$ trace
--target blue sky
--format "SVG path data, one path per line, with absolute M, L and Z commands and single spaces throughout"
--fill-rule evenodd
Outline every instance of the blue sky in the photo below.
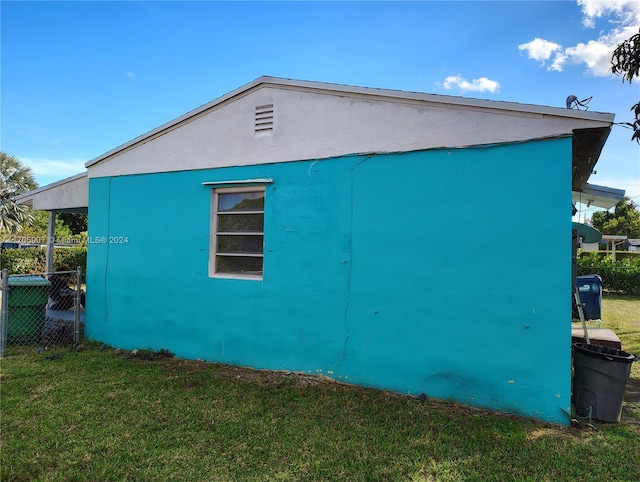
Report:
M 1 2 L 1 148 L 32 167 L 41 186 L 83 171 L 83 163 L 263 75 L 563 107 L 568 94 L 582 99 L 592 96 L 588 110 L 615 113 L 617 123 L 631 120 L 629 109 L 640 97 L 640 82 L 626 83 L 607 73 L 613 47 L 640 29 L 640 3 L 636 0 L 583 0 L 577 1 L 415 2 Z M 640 146 L 630 141 L 631 131 L 616 125 L 589 182 L 625 190 L 640 205 Z M 581 208 L 582 217 L 594 211 Z

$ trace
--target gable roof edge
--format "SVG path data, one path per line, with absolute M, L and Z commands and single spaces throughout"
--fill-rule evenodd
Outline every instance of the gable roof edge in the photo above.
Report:
M 314 81 L 298 80 L 267 76 L 262 76 L 178 117 L 124 143 L 85 163 L 85 167 L 88 168 L 120 152 L 151 139 L 164 132 L 168 131 L 193 118 L 209 110 L 229 102 L 233 99 L 243 96 L 262 86 L 269 86 L 337 95 L 371 97 L 383 100 L 391 100 L 413 102 L 428 102 L 436 104 L 536 114 L 595 121 L 611 124 L 615 118 L 614 114 L 583 111 L 558 107 L 552 107 L 503 101 L 496 101 L 455 96 L 366 87 L 362 87 Z

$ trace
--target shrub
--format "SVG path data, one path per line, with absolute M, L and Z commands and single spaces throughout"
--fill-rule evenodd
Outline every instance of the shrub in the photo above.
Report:
M 82 267 L 83 273 L 86 272 L 87 254 L 87 247 L 85 246 L 76 247 L 54 248 L 54 271 L 75 271 L 78 266 Z
M 633 257 L 629 256 L 614 261 L 611 256 L 607 256 L 601 257 L 600 253 L 594 252 L 589 253 L 581 253 L 578 257 L 577 264 L 578 275 L 598 274 L 602 279 L 603 289 L 606 291 L 624 294 L 640 296 L 640 257 Z
M 5 249 L 0 252 L 0 266 L 7 269 L 9 274 L 17 274 L 40 273 L 45 270 L 46 256 L 45 248 L 27 248 L 25 249 Z
M 41 273 L 45 271 L 46 259 L 46 252 L 45 248 L 28 248 L 24 249 L 8 249 L 0 251 L 0 266 L 7 269 L 9 274 L 18 274 Z M 54 248 L 53 259 L 53 271 L 75 271 L 79 265 L 85 273 L 86 269 L 87 246 L 80 246 L 78 247 L 61 248 L 63 247 Z
M 602 260 L 605 258 L 611 258 L 611 251 L 582 251 L 579 253 L 579 257 L 584 258 L 589 258 L 595 260 Z M 640 252 L 624 251 L 616 251 L 616 260 L 629 259 L 632 263 L 636 262 L 640 263 Z

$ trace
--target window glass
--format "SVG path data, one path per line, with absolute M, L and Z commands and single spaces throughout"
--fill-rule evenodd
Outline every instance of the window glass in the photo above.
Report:
M 221 273 L 226 273 L 240 275 L 249 275 L 262 276 L 263 272 L 263 267 L 262 258 L 239 257 L 233 256 L 226 256 L 220 255 L 216 257 L 216 272 Z
M 213 194 L 212 233 L 210 263 L 210 275 L 215 276 L 231 276 L 256 278 L 263 276 L 264 212 L 265 188 L 261 187 L 223 188 L 214 189 Z
M 264 217 L 263 213 L 255 214 L 235 214 L 231 215 L 219 213 L 217 221 L 218 233 L 241 232 L 262 232 L 264 228 Z
M 263 250 L 263 236 L 261 235 L 242 236 L 230 235 L 217 235 L 217 253 L 240 254 L 262 254 Z
M 225 212 L 226 211 L 264 211 L 264 192 L 242 192 L 240 193 L 231 193 L 219 194 L 219 211 Z

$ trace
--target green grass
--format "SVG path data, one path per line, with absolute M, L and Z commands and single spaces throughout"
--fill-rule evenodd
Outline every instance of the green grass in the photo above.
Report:
M 622 349 L 640 356 L 640 298 L 636 297 L 630 297 L 605 295 L 603 299 L 602 310 L 603 327 L 612 329 L 622 340 Z M 633 368 L 637 376 L 640 377 L 640 366 L 637 362 Z
M 134 480 L 157 481 L 243 480 L 269 481 L 351 480 L 482 481 L 529 480 L 640 481 L 640 403 L 633 394 L 625 400 L 621 424 L 597 424 L 592 428 L 570 428 L 474 409 L 435 400 L 422 401 L 393 393 L 339 384 L 324 379 L 295 374 L 257 371 L 201 362 L 174 359 L 142 351 L 136 356 L 89 343 L 81 352 L 64 349 L 36 354 L 33 349 L 12 349 L 1 363 L 1 402 L 0 481 L 85 481 Z M 625 350 L 640 353 L 640 299 L 606 297 L 603 303 L 603 325 L 619 330 Z M 640 387 L 636 366 L 630 383 Z

